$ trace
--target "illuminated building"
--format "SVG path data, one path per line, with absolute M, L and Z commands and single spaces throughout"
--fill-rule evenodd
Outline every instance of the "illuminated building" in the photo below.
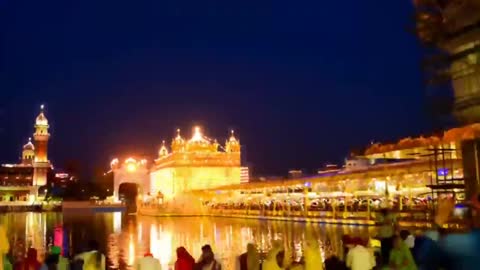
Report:
M 218 201 L 243 200 L 252 196 L 287 193 L 299 191 L 298 197 L 302 195 L 305 189 L 317 196 L 322 198 L 367 197 L 377 198 L 387 196 L 401 196 L 408 197 L 427 194 L 434 197 L 433 191 L 437 188 L 447 191 L 454 191 L 459 201 L 469 196 L 464 193 L 468 186 L 468 182 L 473 181 L 466 176 L 475 172 L 475 166 L 468 165 L 476 159 L 466 155 L 471 147 L 468 142 L 480 139 L 480 124 L 470 125 L 445 131 L 441 136 L 436 136 L 412 138 L 405 138 L 393 144 L 372 144 L 364 151 L 363 155 L 350 158 L 342 169 L 328 170 L 317 175 L 277 181 L 267 181 L 255 183 L 236 184 L 207 190 L 205 200 L 214 198 Z M 478 150 L 480 154 L 480 145 Z
M 49 129 L 48 119 L 45 116 L 44 111 L 44 107 L 42 104 L 40 114 L 36 117 L 34 138 L 35 142 L 35 155 L 33 164 L 34 168 L 33 185 L 36 186 L 42 186 L 47 184 L 47 173 L 51 165 L 48 159 L 48 143 L 50 136 L 48 129 Z
M 151 194 L 158 194 L 159 192 L 167 199 L 173 198 L 175 195 L 194 190 L 213 188 L 240 183 L 242 170 L 241 163 L 240 143 L 234 135 L 233 131 L 223 147 L 215 140 L 210 139 L 203 135 L 199 127 L 195 127 L 191 139 L 187 140 L 183 139 L 178 129 L 177 136 L 172 140 L 170 153 L 164 141 L 159 151 L 159 156 L 151 170 L 150 179 L 150 188 Z M 244 175 L 244 179 L 247 180 L 245 176 L 245 169 L 243 169 Z
M 426 72 L 434 86 L 451 80 L 453 86 L 455 99 L 454 104 L 454 113 L 459 120 L 464 123 L 480 122 L 480 2 L 476 0 L 415 0 L 417 29 L 417 33 L 421 41 L 426 45 L 434 48 L 433 55 L 429 55 L 426 64 Z
M 121 184 L 125 183 L 129 183 L 136 184 L 140 190 L 139 195 L 143 196 L 147 194 L 150 190 L 149 185 L 149 171 L 147 166 L 147 162 L 145 159 L 139 160 L 132 158 L 128 158 L 121 162 L 117 158 L 111 161 L 111 169 L 113 173 L 114 185 L 114 200 L 119 200 L 119 189 Z
M 49 126 L 44 111 L 44 107 L 42 104 L 41 110 L 35 121 L 34 143 L 30 137 L 28 141 L 22 148 L 21 162 L 18 164 L 2 164 L 0 167 L 0 200 L 15 201 L 25 201 L 34 199 L 38 194 L 38 187 L 47 185 L 47 178 L 53 177 L 52 166 L 48 159 L 48 142 L 50 135 L 48 131 Z

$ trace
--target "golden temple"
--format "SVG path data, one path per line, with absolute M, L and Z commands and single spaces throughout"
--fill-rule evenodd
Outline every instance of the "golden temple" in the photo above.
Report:
M 203 134 L 200 127 L 195 127 L 192 136 L 189 140 L 185 140 L 181 135 L 180 130 L 177 130 L 176 136 L 171 143 L 170 152 L 164 141 L 159 151 L 159 155 L 151 169 L 150 178 L 150 188 L 151 194 L 161 193 L 167 200 L 177 195 L 193 190 L 216 188 L 223 186 L 235 184 L 239 184 L 241 176 L 241 158 L 240 142 L 234 135 L 233 130 L 230 136 L 223 146 Z

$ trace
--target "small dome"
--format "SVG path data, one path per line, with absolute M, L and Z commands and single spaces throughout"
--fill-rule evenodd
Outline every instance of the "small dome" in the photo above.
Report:
M 234 144 L 238 144 L 238 140 L 235 138 L 234 134 L 234 130 L 231 130 L 231 135 L 229 139 L 229 142 Z
M 48 120 L 44 114 L 44 105 L 41 106 L 41 111 L 39 115 L 37 116 L 36 121 L 36 125 L 39 126 L 47 126 L 48 124 Z
M 23 146 L 23 150 L 33 150 L 31 151 L 35 150 L 35 148 L 31 140 L 31 138 L 29 138 L 29 142 Z
M 177 129 L 177 135 L 174 140 L 175 143 L 179 144 L 183 144 L 184 142 L 184 140 L 180 134 L 180 129 Z

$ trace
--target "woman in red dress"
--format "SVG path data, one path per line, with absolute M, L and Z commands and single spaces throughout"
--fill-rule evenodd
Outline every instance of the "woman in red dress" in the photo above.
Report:
M 195 264 L 195 260 L 188 252 L 184 247 L 178 247 L 176 251 L 177 255 L 177 259 L 175 263 L 175 270 L 193 270 L 193 268 Z

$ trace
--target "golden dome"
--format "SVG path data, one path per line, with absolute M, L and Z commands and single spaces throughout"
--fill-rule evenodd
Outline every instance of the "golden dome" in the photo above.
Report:
M 171 148 L 173 153 L 174 152 L 183 152 L 185 148 L 185 142 L 183 138 L 181 137 L 180 133 L 180 129 L 177 129 L 177 135 L 172 141 Z
M 35 150 L 35 148 L 31 140 L 31 139 L 30 137 L 28 143 L 23 146 L 23 150 L 33 150 L 31 151 Z
M 40 114 L 37 116 L 36 121 L 36 125 L 39 126 L 48 126 L 48 120 L 44 114 L 44 105 L 41 105 L 41 109 Z
M 192 152 L 211 151 L 212 149 L 211 145 L 208 139 L 205 138 L 202 133 L 200 127 L 195 127 L 194 130 L 192 137 L 188 142 L 187 147 L 187 151 Z

